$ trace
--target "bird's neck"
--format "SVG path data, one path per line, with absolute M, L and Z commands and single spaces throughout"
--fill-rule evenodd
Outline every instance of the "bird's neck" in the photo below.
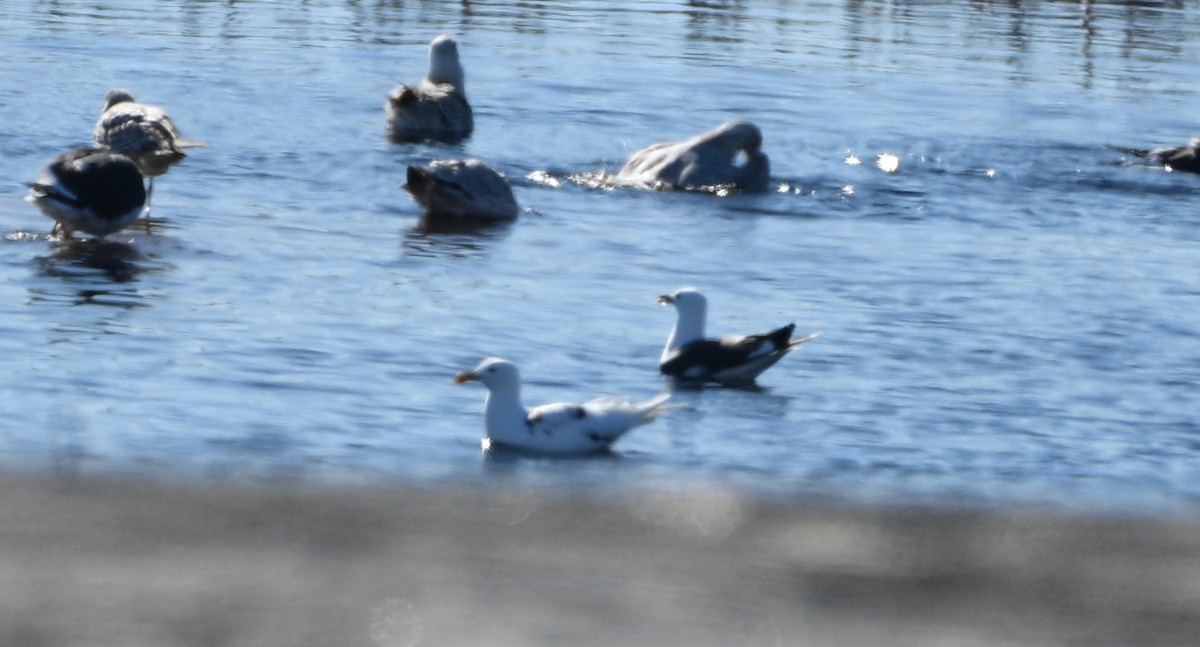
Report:
M 448 61 L 436 60 L 431 62 L 430 69 L 426 78 L 432 83 L 449 83 L 461 92 L 465 92 L 465 76 L 464 71 L 460 63 L 456 61 Z
M 485 423 L 488 437 L 494 440 L 504 441 L 505 430 L 520 428 L 525 424 L 527 413 L 520 400 L 520 387 L 512 387 L 490 390 L 485 401 Z
M 705 312 L 686 314 L 680 313 L 675 324 L 669 336 L 661 358 L 664 362 L 668 355 L 687 343 L 704 338 L 705 330 Z

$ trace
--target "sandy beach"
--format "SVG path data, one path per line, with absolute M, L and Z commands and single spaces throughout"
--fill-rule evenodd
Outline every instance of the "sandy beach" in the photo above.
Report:
M 0 503 L 0 644 L 7 645 L 660 645 L 1200 645 L 1200 523 L 1128 517 L 1089 518 L 1044 511 L 1000 513 L 757 502 L 726 490 L 681 493 L 656 490 L 605 501 L 547 497 L 532 492 L 325 488 L 300 485 L 252 487 L 178 485 L 105 479 L 56 482 L 9 476 Z

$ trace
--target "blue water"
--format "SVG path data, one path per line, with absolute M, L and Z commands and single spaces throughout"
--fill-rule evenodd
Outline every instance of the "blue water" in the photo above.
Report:
M 760 495 L 948 505 L 1048 503 L 1082 509 L 1193 508 L 1200 500 L 1200 177 L 1135 163 L 1110 146 L 1182 145 L 1196 131 L 1195 92 L 1200 82 L 1200 8 L 1190 2 L 810 2 L 343 3 L 319 0 L 298 5 L 167 1 L 154 3 L 0 2 L 0 232 L 0 467 L 19 471 L 147 474 L 159 478 L 442 484 L 478 483 L 584 492 L 656 485 L 739 488 Z M 791 321 L 825 335 L 762 376 L 762 392 L 710 388 L 676 394 L 688 407 L 636 431 L 599 460 L 487 462 L 480 454 L 482 388 L 452 385 L 450 377 L 488 355 L 507 356 L 522 367 L 528 404 L 621 392 L 643 398 L 665 389 L 655 364 L 674 317 L 654 296 L 688 284 L 710 297 L 710 333 L 756 332 Z M 25 183 L 55 154 L 88 140 L 106 90 L 116 85 L 169 110 L 185 136 L 209 143 L 156 182 L 150 231 L 133 229 L 106 246 L 65 246 L 46 239 L 51 222 L 22 200 Z M 737 117 L 760 125 L 773 171 L 771 194 L 727 197 L 598 188 L 590 180 L 649 143 L 685 138 Z M 508 174 L 524 212 L 517 224 L 485 235 L 421 236 L 416 205 L 401 189 L 406 164 L 477 155 Z M 385 140 L 382 106 L 390 87 L 423 75 L 429 39 L 441 32 L 458 37 L 477 125 L 474 137 L 456 146 L 398 145 Z M 895 173 L 876 165 L 881 153 L 897 157 Z

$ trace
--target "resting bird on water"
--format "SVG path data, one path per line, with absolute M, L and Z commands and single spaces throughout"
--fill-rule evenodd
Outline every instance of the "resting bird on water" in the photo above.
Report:
M 732 187 L 745 192 L 765 192 L 769 184 L 770 166 L 768 158 L 762 151 L 762 134 L 758 127 L 747 121 L 734 121 L 684 141 L 655 144 L 634 153 L 618 173 L 617 181 L 655 188 L 661 187 L 694 190 L 711 190 L 715 188 Z
M 545 404 L 526 409 L 521 402 L 519 373 L 514 363 L 498 358 L 485 358 L 475 369 L 457 374 L 454 381 L 459 384 L 471 381 L 482 382 L 489 390 L 485 405 L 486 441 L 534 453 L 564 455 L 596 453 L 605 450 L 631 429 L 648 423 L 664 412 L 682 406 L 665 404 L 671 395 L 666 393 L 637 404 L 625 397 L 601 397 L 581 405 L 564 403 Z
M 35 182 L 30 184 L 30 190 L 26 199 L 56 221 L 54 232 L 69 239 L 76 230 L 100 238 L 119 231 L 138 218 L 143 211 L 147 196 L 142 174 L 132 160 L 125 156 L 111 151 L 84 147 L 70 150 L 56 157 L 40 174 Z
M 388 136 L 397 141 L 414 142 L 428 140 L 454 142 L 468 137 L 473 131 L 473 115 L 465 93 L 465 75 L 460 63 L 456 41 L 448 35 L 439 35 L 430 43 L 428 75 L 413 86 L 399 85 L 390 94 L 385 105 Z
M 477 159 L 434 161 L 426 167 L 409 166 L 407 170 L 407 183 L 403 186 L 424 209 L 426 223 L 431 224 L 482 224 L 515 220 L 518 215 L 518 207 L 511 188 L 504 176 Z
M 718 339 L 705 338 L 707 299 L 693 288 L 684 288 L 672 293 L 658 296 L 658 303 L 674 305 L 677 311 L 677 321 L 670 334 L 660 358 L 660 371 L 664 374 L 684 381 L 699 382 L 711 381 L 730 386 L 753 386 L 757 377 L 801 344 L 819 337 L 821 333 L 812 333 L 798 339 L 791 338 L 796 325 L 789 324 L 768 333 L 743 336 L 729 336 Z
M 202 142 L 184 139 L 166 111 L 158 107 L 137 103 L 128 91 L 116 87 L 107 93 L 102 113 L 94 128 L 94 145 L 126 155 L 135 162 L 143 175 L 151 179 L 166 172 L 169 167 L 183 159 L 188 148 L 204 146 Z

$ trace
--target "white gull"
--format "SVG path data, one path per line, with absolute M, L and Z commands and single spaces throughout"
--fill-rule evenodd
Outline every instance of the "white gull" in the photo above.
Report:
M 527 408 L 521 402 L 521 382 L 517 367 L 509 361 L 493 357 L 485 359 L 472 370 L 460 373 L 454 379 L 460 384 L 470 381 L 480 381 L 489 389 L 484 408 L 487 442 L 540 454 L 569 455 L 589 454 L 604 451 L 631 429 L 651 422 L 661 413 L 682 406 L 665 404 L 671 395 L 666 393 L 636 404 L 624 396 L 599 397 L 584 404 L 554 403 Z

